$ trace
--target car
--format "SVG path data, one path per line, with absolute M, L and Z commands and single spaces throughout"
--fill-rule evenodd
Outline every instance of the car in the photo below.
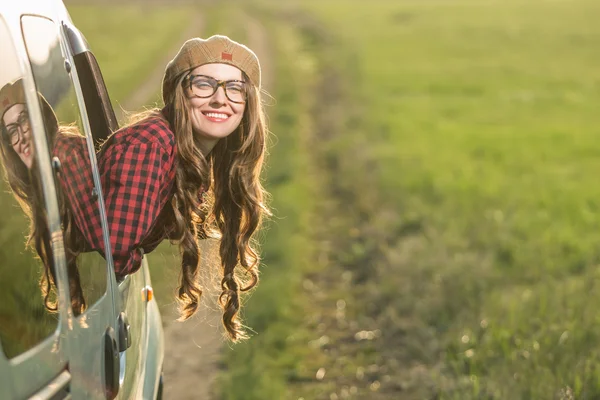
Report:
M 4 96 L 0 90 L 0 106 L 2 110 L 2 169 L 6 177 L 0 183 L 0 338 L 0 400 L 39 399 L 156 399 L 161 397 L 162 389 L 161 373 L 164 355 L 164 342 L 160 313 L 153 293 L 147 261 L 144 256 L 141 269 L 117 280 L 111 255 L 109 234 L 96 157 L 98 146 L 118 125 L 99 66 L 83 35 L 73 23 L 65 6 L 60 0 L 20 0 L 0 2 L 0 88 L 6 88 Z M 86 240 L 86 225 L 97 222 L 104 245 L 102 249 L 92 248 Z M 20 184 L 28 185 L 20 197 L 16 195 Z M 18 109 L 10 101 L 23 97 Z M 48 121 L 54 118 L 58 124 L 56 131 Z M 84 183 L 76 181 L 82 175 L 90 178 Z M 16 118 L 12 124 L 7 123 L 13 113 Z M 27 177 L 18 181 L 17 174 Z M 59 152 L 58 142 L 64 145 Z M 93 199 L 84 203 L 81 198 Z

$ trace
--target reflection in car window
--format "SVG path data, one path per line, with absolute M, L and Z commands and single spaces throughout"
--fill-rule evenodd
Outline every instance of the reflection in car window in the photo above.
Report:
M 96 244 L 97 237 L 102 237 L 99 210 L 92 177 L 92 170 L 86 140 L 83 134 L 75 92 L 69 75 L 65 67 L 65 60 L 61 51 L 57 26 L 51 21 L 40 17 L 24 16 L 21 21 L 23 34 L 38 93 L 38 99 L 43 112 L 46 136 L 51 157 L 61 164 L 56 176 L 56 186 L 58 203 L 62 225 L 71 303 L 75 315 L 79 315 L 96 302 L 106 292 L 107 276 L 107 264 Z
M 22 75 L 9 32 L 3 20 L 0 18 L 0 52 L 2 59 L 0 66 L 0 161 L 3 177 L 0 181 L 0 278 L 0 342 L 5 355 L 9 358 L 16 356 L 31 348 L 50 335 L 57 329 L 58 316 L 46 309 L 43 298 L 40 293 L 40 280 L 43 274 L 38 252 L 26 243 L 30 222 L 34 217 L 38 218 L 40 228 L 46 225 L 44 213 L 35 212 L 43 209 L 35 198 L 41 201 L 41 189 L 33 182 L 39 182 L 35 168 L 29 168 L 25 165 L 32 160 L 35 153 L 31 139 L 32 132 L 22 84 Z M 50 294 L 47 300 L 51 303 L 56 299 Z

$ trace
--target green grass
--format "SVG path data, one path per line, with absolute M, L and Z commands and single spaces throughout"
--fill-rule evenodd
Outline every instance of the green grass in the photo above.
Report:
M 597 321 L 593 313 L 599 218 L 595 199 L 600 195 L 594 171 L 600 167 L 599 148 L 596 139 L 600 117 L 593 105 L 598 103 L 600 76 L 593 66 L 600 60 L 592 40 L 600 34 L 592 22 L 599 5 L 593 2 L 460 2 L 394 3 L 381 1 L 366 5 L 345 2 L 340 16 L 341 1 L 303 3 L 346 43 L 350 43 L 359 76 L 359 106 L 364 106 L 364 139 L 376 168 L 368 173 L 356 171 L 380 193 L 374 213 L 396 213 L 396 218 L 380 224 L 390 244 L 366 294 L 384 308 L 370 314 L 383 330 L 383 344 L 414 347 L 413 351 L 391 352 L 409 365 L 426 365 L 432 376 L 425 380 L 444 398 L 550 398 L 568 385 L 578 398 L 596 398 L 599 394 Z M 405 340 L 394 339 L 392 334 L 404 327 L 410 334 Z M 403 232 L 410 226 L 419 228 L 409 236 Z
M 576 398 L 592 399 L 600 396 L 598 319 L 595 313 L 600 214 L 596 202 L 600 191 L 594 180 L 600 161 L 598 101 L 600 78 L 595 40 L 600 34 L 595 19 L 600 7 L 593 1 L 555 2 L 549 1 L 367 2 L 332 0 L 297 3 L 303 11 L 269 2 L 270 16 L 297 31 L 317 62 L 314 77 L 325 88 L 333 86 L 338 92 L 317 91 L 309 83 L 298 88 L 282 73 L 298 63 L 278 46 L 277 107 L 287 109 L 295 100 L 281 95 L 294 86 L 298 96 L 308 95 L 335 120 L 319 119 L 328 129 L 313 127 L 317 133 L 308 157 L 331 174 L 333 193 L 323 193 L 313 202 L 338 201 L 338 211 L 310 221 L 309 225 L 325 225 L 333 250 L 330 266 L 320 274 L 300 265 L 302 275 L 330 288 L 323 301 L 311 299 L 291 312 L 304 313 L 303 324 L 285 328 L 289 321 L 273 311 L 260 335 L 283 334 L 292 337 L 273 354 L 253 338 L 253 350 L 236 350 L 260 359 L 268 352 L 271 368 L 251 359 L 231 357 L 232 375 L 246 391 L 236 397 L 230 385 L 224 385 L 225 398 L 264 398 L 241 372 L 258 368 L 274 380 L 270 387 L 283 398 L 327 398 L 344 396 L 354 385 L 358 398 L 546 399 L 574 394 Z M 322 349 L 325 359 L 313 360 L 303 352 L 309 344 L 292 338 L 319 337 L 318 326 L 309 325 L 313 313 L 329 324 L 339 295 L 345 296 L 350 324 L 345 333 L 330 323 L 325 331 L 331 342 Z M 250 326 L 255 313 L 271 309 L 273 298 L 261 291 L 280 290 L 286 271 L 270 276 L 268 271 L 247 308 Z M 294 372 L 320 363 L 328 370 L 318 392 L 306 392 L 317 384 L 312 377 Z M 344 291 L 327 270 L 342 267 L 355 279 Z M 352 346 L 353 334 L 361 330 L 380 332 L 372 342 Z M 276 133 L 287 136 L 292 117 L 274 128 Z M 288 259 L 284 251 L 270 265 L 284 265 Z M 283 196 L 281 200 L 291 207 L 303 201 Z M 285 292 L 306 300 L 298 286 Z M 276 201 L 279 182 L 271 181 Z M 273 151 L 286 153 L 286 147 L 274 147 Z
M 599 32 L 592 24 L 594 12 L 599 8 L 592 2 L 563 3 L 549 2 L 430 2 L 426 5 L 378 2 L 374 12 L 368 13 L 356 3 L 346 7 L 341 19 L 336 11 L 341 2 L 312 3 L 311 7 L 331 23 L 331 28 L 356 46 L 356 61 L 363 77 L 365 100 L 369 104 L 368 121 L 373 137 L 373 152 L 380 161 L 378 175 L 387 200 L 393 203 L 400 199 L 411 212 L 423 212 L 449 235 L 468 235 L 486 249 L 508 241 L 511 270 L 527 269 L 525 276 L 536 280 L 543 276 L 575 272 L 595 257 L 594 248 L 600 236 L 594 229 L 599 218 L 594 201 L 600 193 L 594 174 L 584 173 L 600 167 L 599 147 L 595 145 L 599 115 L 593 106 L 598 99 L 597 87 L 600 77 L 593 66 L 600 60 L 592 40 Z M 360 23 L 377 28 L 367 31 L 346 28 Z M 450 221 L 447 217 L 453 214 L 461 216 Z

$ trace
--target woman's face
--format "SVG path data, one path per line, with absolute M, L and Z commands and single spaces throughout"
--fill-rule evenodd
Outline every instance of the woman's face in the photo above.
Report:
M 33 164 L 34 154 L 34 147 L 31 138 L 31 130 L 26 107 L 22 104 L 15 104 L 4 113 L 3 122 L 8 134 L 8 139 L 14 150 L 29 170 Z
M 240 124 L 245 108 L 245 102 L 240 103 L 234 102 L 240 100 L 240 90 L 244 86 L 240 83 L 243 79 L 241 70 L 228 64 L 213 63 L 200 66 L 191 71 L 193 90 L 188 80 L 185 85 L 186 93 L 189 100 L 190 115 L 194 132 L 201 140 L 205 154 L 221 139 L 231 134 Z M 222 85 L 211 96 L 210 78 L 219 81 L 226 81 L 227 95 Z M 196 95 L 210 96 L 203 98 Z

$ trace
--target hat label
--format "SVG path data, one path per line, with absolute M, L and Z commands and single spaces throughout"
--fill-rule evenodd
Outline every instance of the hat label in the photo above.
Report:
M 221 55 L 221 59 L 223 60 L 227 60 L 232 61 L 232 54 L 230 53 L 222 52 Z
M 9 105 L 10 102 L 8 97 L 5 97 L 2 102 L 2 106 L 4 106 L 4 107 L 8 105 Z

